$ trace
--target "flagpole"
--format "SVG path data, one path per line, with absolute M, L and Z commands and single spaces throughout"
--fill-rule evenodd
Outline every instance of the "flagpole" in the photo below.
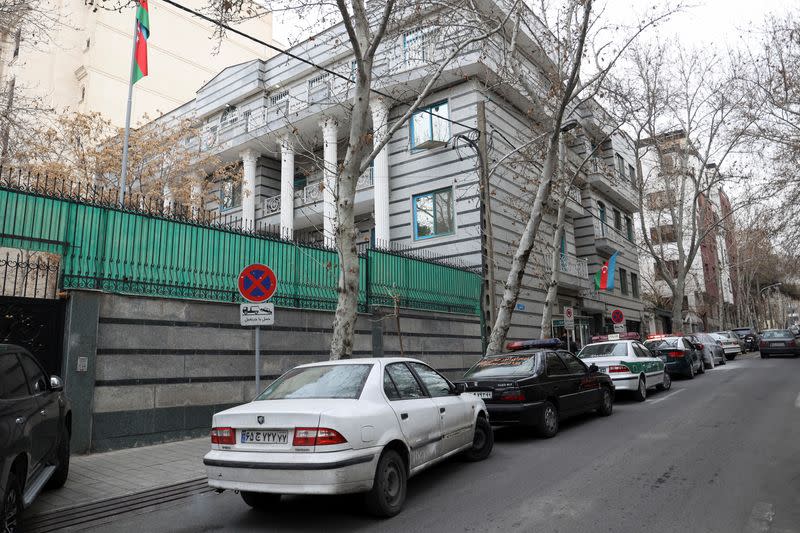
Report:
M 138 34 L 138 21 L 135 15 L 134 20 L 133 42 L 132 46 L 131 63 L 125 125 L 123 147 L 121 177 L 119 191 L 119 202 L 121 207 L 124 207 L 124 203 L 127 175 L 128 150 L 130 129 L 131 110 L 132 106 L 133 78 L 135 66 L 135 57 Z

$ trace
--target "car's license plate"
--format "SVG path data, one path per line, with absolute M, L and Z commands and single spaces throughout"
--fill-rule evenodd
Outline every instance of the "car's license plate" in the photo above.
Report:
M 286 444 L 288 441 L 288 430 L 241 430 L 240 441 L 242 443 L 282 444 Z
M 490 391 L 472 391 L 468 393 L 479 398 L 487 399 L 491 399 L 492 397 L 492 392 Z
M 773 342 L 769 344 L 774 347 L 782 347 L 786 346 L 786 343 L 782 342 Z

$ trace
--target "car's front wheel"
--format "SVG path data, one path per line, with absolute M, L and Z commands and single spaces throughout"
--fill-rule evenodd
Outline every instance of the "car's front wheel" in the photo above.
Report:
M 270 510 L 280 503 L 281 495 L 273 493 L 265 493 L 246 491 L 241 491 L 241 496 L 244 502 L 251 507 L 258 510 Z
M 639 376 L 638 387 L 634 393 L 634 399 L 637 401 L 642 402 L 646 400 L 647 394 L 647 390 L 646 383 L 644 377 Z
M 0 525 L 3 533 L 14 533 L 21 530 L 21 518 L 23 507 L 22 493 L 19 481 L 15 472 L 11 471 L 9 475 L 5 491 L 2 502 L 3 504 L 0 510 Z
M 373 486 L 366 496 L 367 507 L 373 515 L 384 518 L 395 516 L 401 511 L 406 497 L 407 483 L 407 476 L 405 464 L 399 454 L 395 450 L 385 450 L 381 456 L 376 471 Z
M 665 371 L 663 375 L 663 379 L 661 384 L 657 385 L 657 389 L 661 391 L 665 391 L 670 389 L 671 387 L 671 377 L 669 373 Z
M 559 426 L 559 415 L 557 409 L 553 403 L 546 400 L 542 406 L 541 417 L 539 424 L 539 434 L 545 438 L 551 438 L 557 434 Z
M 62 487 L 65 483 L 68 477 L 69 472 L 70 454 L 70 432 L 64 424 L 58 445 L 56 456 L 57 466 L 56 470 L 46 484 L 47 489 L 56 489 Z
M 479 416 L 476 421 L 472 447 L 463 454 L 465 459 L 469 461 L 480 461 L 486 459 L 490 454 L 493 448 L 494 436 L 491 426 L 485 417 Z
M 603 386 L 605 387 L 601 387 L 601 402 L 600 406 L 597 410 L 597 413 L 601 416 L 611 416 L 613 409 L 613 398 L 611 392 L 608 387 Z

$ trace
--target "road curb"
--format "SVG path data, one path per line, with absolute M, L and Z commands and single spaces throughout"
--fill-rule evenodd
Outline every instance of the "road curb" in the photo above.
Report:
M 117 515 L 183 499 L 214 490 L 206 484 L 208 479 L 204 476 L 190 480 L 140 492 L 52 510 L 24 517 L 24 530 L 33 533 L 42 533 L 67 530 L 73 528 L 83 528 L 109 521 Z

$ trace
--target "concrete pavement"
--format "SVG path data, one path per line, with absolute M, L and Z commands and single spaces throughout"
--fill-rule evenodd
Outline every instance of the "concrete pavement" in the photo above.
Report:
M 610 418 L 586 416 L 564 423 L 558 436 L 547 441 L 532 437 L 527 432 L 510 428 L 497 430 L 495 450 L 487 461 L 471 464 L 451 460 L 411 479 L 405 511 L 393 519 L 378 522 L 364 515 L 360 497 L 285 497 L 279 509 L 268 515 L 249 509 L 235 493 L 208 493 L 115 517 L 114 521 L 97 526 L 94 531 L 147 531 L 160 532 L 298 530 L 407 532 L 411 531 L 632 532 L 650 531 L 800 533 L 800 409 L 796 406 L 800 385 L 800 359 L 758 359 L 756 355 L 736 360 L 692 380 L 676 380 L 670 392 L 652 394 L 644 404 L 621 398 Z

